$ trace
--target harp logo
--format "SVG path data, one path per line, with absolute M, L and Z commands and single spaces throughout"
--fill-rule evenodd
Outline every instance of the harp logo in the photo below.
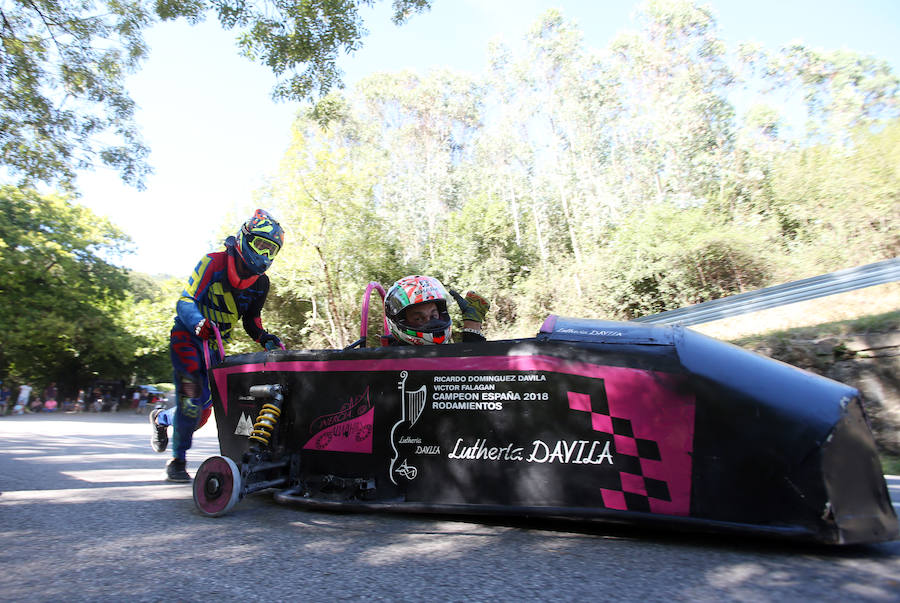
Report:
M 427 398 L 427 389 L 425 385 L 413 391 L 407 391 L 406 386 L 408 371 L 401 371 L 398 386 L 400 391 L 401 413 L 400 420 L 395 423 L 391 431 L 391 446 L 393 450 L 393 456 L 390 463 L 389 474 L 392 483 L 398 485 L 397 478 L 398 476 L 410 481 L 415 479 L 418 474 L 418 470 L 415 466 L 409 465 L 407 457 L 403 459 L 402 463 L 398 464 L 400 457 L 400 451 L 397 446 L 415 441 L 419 443 L 419 439 L 413 440 L 409 435 L 410 431 L 419 420 L 425 407 Z

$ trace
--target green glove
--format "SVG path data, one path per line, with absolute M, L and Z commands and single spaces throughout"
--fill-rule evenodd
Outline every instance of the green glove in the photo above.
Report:
M 454 290 L 449 290 L 450 294 L 454 297 L 463 315 L 463 319 L 481 323 L 484 322 L 485 317 L 490 306 L 488 301 L 473 291 L 467 291 L 464 298 Z

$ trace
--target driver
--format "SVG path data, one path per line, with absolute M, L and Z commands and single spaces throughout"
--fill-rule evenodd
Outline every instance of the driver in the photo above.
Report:
M 473 291 L 467 291 L 464 297 L 452 290 L 448 294 L 443 285 L 435 277 L 412 275 L 399 279 L 388 290 L 385 297 L 385 310 L 390 332 L 383 345 L 427 345 L 452 343 L 451 332 L 452 323 L 447 308 L 448 299 L 452 295 L 463 314 L 462 342 L 486 341 L 482 331 L 482 324 L 490 305 L 488 301 Z
M 207 254 L 199 262 L 176 304 L 176 315 L 170 337 L 170 351 L 175 383 L 175 406 L 168 409 L 155 408 L 150 415 L 152 429 L 151 446 L 157 452 L 165 452 L 168 443 L 167 426 L 173 425 L 172 458 L 166 466 L 166 481 L 188 482 L 192 479 L 186 470 L 186 453 L 192 444 L 193 432 L 202 427 L 210 416 L 212 403 L 203 351 L 213 333 L 213 323 L 218 327 L 224 341 L 229 341 L 239 319 L 246 333 L 268 351 L 281 346 L 279 338 L 263 329 L 260 316 L 269 288 L 269 278 L 265 273 L 283 244 L 283 228 L 265 210 L 257 209 L 253 216 L 242 225 L 236 237 L 230 236 L 225 240 L 225 250 Z

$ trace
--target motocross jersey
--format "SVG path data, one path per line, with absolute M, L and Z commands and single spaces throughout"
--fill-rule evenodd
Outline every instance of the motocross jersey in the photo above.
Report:
M 269 289 L 268 275 L 262 274 L 246 287 L 239 289 L 232 286 L 228 276 L 228 260 L 230 250 L 210 253 L 201 259 L 191 276 L 176 305 L 175 328 L 193 333 L 194 327 L 204 318 L 214 321 L 225 343 L 232 339 L 234 327 L 241 318 L 244 329 L 253 340 L 257 341 L 265 332 L 261 324 L 260 314 Z

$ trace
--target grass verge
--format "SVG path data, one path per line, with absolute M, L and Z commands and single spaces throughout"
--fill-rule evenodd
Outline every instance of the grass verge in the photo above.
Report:
M 786 340 L 812 340 L 853 335 L 861 335 L 869 333 L 879 333 L 900 330 L 900 310 L 873 315 L 869 315 L 853 319 L 842 320 L 815 325 L 770 331 L 731 339 L 730 342 L 741 347 L 753 347 L 760 344 L 772 344 Z
M 891 475 L 900 476 L 900 457 L 882 454 L 881 457 L 882 470 L 885 475 Z

